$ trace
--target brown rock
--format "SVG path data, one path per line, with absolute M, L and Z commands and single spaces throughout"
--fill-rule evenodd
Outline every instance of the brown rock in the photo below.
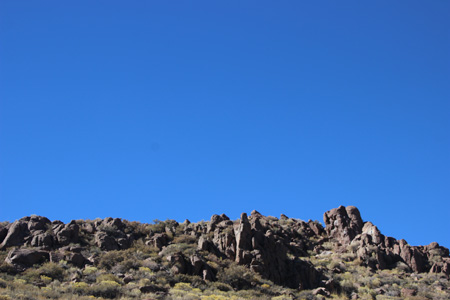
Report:
M 32 249 L 14 249 L 9 252 L 7 257 L 5 260 L 6 262 L 11 264 L 18 265 L 26 267 L 30 267 L 36 264 L 39 264 L 49 260 L 49 253 L 45 251 Z
M 71 253 L 67 258 L 67 262 L 68 262 L 78 267 L 79 268 L 83 268 L 85 265 L 90 263 L 82 254 L 78 253 Z
M 281 214 L 280 216 L 280 220 L 288 220 L 289 219 L 285 214 Z
M 324 217 L 324 221 L 326 225 L 325 229 L 329 237 L 333 238 L 343 245 L 349 245 L 350 243 L 356 236 L 362 232 L 363 224 L 359 211 L 356 207 L 352 206 L 348 206 L 346 209 L 343 205 L 338 208 L 336 208 L 329 211 L 325 212 Z
M 216 225 L 222 221 L 222 219 L 219 215 L 215 214 L 211 217 L 210 221 L 207 226 L 207 233 L 214 231 L 216 227 Z
M 309 228 L 313 231 L 315 235 L 323 235 L 321 234 L 325 231 L 324 230 L 321 224 L 317 222 L 313 222 L 312 220 L 309 220 L 307 224 L 308 224 Z
M 233 260 L 235 260 L 236 254 L 236 239 L 232 227 L 230 227 L 226 229 L 225 230 L 217 228 L 214 232 L 213 244 L 217 247 L 217 249 L 227 257 Z
M 118 244 L 114 238 L 106 232 L 102 231 L 100 231 L 95 234 L 95 241 L 98 247 L 99 247 L 103 250 L 109 251 L 114 250 L 119 250 L 120 248 Z
M 169 262 L 173 263 L 171 269 L 174 274 L 188 274 L 190 270 L 190 266 L 186 261 L 183 254 L 180 252 L 178 252 L 168 256 L 166 258 Z
M 78 243 L 79 233 L 79 227 L 76 222 L 73 220 L 69 223 L 64 225 L 64 223 L 60 222 L 55 223 L 54 221 L 53 224 L 53 231 L 56 235 L 56 239 L 59 245 L 68 245 L 71 243 Z
M 2 244 L 0 244 L 0 249 L 5 249 L 12 246 L 18 246 L 23 245 L 25 241 L 25 237 L 26 237 L 30 234 L 27 223 L 25 220 L 27 219 L 21 219 L 12 223 L 8 230 L 7 234 L 3 240 Z
M 44 248 L 49 249 L 54 246 L 54 239 L 53 235 L 48 232 L 41 232 L 43 233 L 34 234 L 30 243 L 30 246 L 35 247 L 40 247 Z
M 370 222 L 366 222 L 363 227 L 362 232 L 362 234 L 366 234 L 370 237 L 373 244 L 379 244 L 384 243 L 385 238 L 384 235 L 382 235 L 378 228 Z
M 236 262 L 239 264 L 249 264 L 250 262 L 244 252 L 251 250 L 252 246 L 251 227 L 247 217 L 246 212 L 241 214 L 240 222 L 238 226 L 235 230 L 236 242 Z
M 155 234 L 147 243 L 149 245 L 151 245 L 156 248 L 161 249 L 168 244 L 169 240 L 168 235 L 165 233 L 157 233 L 159 234 Z
M 39 230 L 41 231 L 45 231 L 50 228 L 51 224 L 50 220 L 48 218 L 39 216 L 31 216 L 27 224 L 28 230 L 33 231 Z

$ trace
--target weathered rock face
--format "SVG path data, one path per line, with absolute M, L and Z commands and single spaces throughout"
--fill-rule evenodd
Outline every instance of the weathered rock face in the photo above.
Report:
M 147 245 L 150 245 L 156 248 L 161 249 L 168 244 L 169 240 L 168 235 L 165 233 L 158 233 L 160 234 L 155 234 L 147 243 Z
M 8 227 L 6 226 L 1 226 L 0 224 L 0 246 L 7 235 L 8 233 Z
M 297 245 L 301 245 L 301 249 L 296 252 L 301 254 L 305 253 L 303 237 L 298 232 L 314 232 L 308 224 L 302 221 L 294 220 L 284 216 L 283 221 L 288 223 L 291 222 L 293 226 L 292 232 L 286 233 L 280 226 L 278 234 L 268 229 L 271 222 L 278 223 L 278 219 L 264 217 L 258 211 L 253 211 L 249 219 L 244 212 L 241 216 L 237 224 L 234 225 L 232 221 L 222 221 L 216 216 L 211 219 L 216 225 L 211 228 L 215 228 L 214 232 L 213 245 L 203 235 L 199 241 L 198 248 L 202 250 L 207 250 L 217 252 L 222 256 L 234 260 L 237 264 L 248 266 L 251 270 L 276 283 L 281 284 L 294 288 L 308 288 L 317 287 L 322 279 L 320 273 L 309 263 L 297 258 L 293 259 L 289 259 L 286 252 Z M 323 228 L 314 223 L 313 227 L 318 232 L 323 232 Z
M 36 264 L 42 263 L 49 260 L 49 253 L 45 251 L 32 249 L 14 249 L 9 252 L 5 262 L 25 267 L 30 267 Z
M 338 208 L 332 209 L 324 214 L 324 220 L 326 227 L 325 229 L 329 237 L 333 238 L 338 242 L 343 245 L 349 245 L 350 243 L 356 236 L 362 232 L 363 224 L 360 214 L 359 210 L 353 206 L 348 206 L 346 209 L 343 205 Z
M 441 247 L 435 242 L 427 246 L 411 246 L 404 240 L 398 241 L 391 237 L 387 237 L 382 234 L 377 227 L 370 222 L 362 222 L 359 211 L 354 207 L 350 206 L 346 208 L 342 206 L 324 213 L 324 219 L 326 226 L 325 230 L 332 241 L 334 241 L 344 249 L 348 246 L 353 248 L 359 259 L 367 266 L 373 269 L 380 269 L 393 268 L 400 262 L 404 263 L 408 266 L 415 272 L 440 272 L 445 273 L 446 268 L 443 257 L 444 258 L 449 256 L 447 248 Z M 430 263 L 430 258 L 433 257 L 433 253 L 437 254 L 434 260 L 440 260 L 442 261 L 435 263 L 434 269 Z
M 220 253 L 224 254 L 227 257 L 233 260 L 235 260 L 236 254 L 236 240 L 233 228 L 229 227 L 230 228 L 220 229 L 216 229 L 214 232 L 213 244 L 216 246 Z
M 2 244 L 0 245 L 0 249 L 4 249 L 13 246 L 17 246 L 22 245 L 25 243 L 25 239 L 29 234 L 30 233 L 28 227 L 27 221 L 29 221 L 25 218 L 21 218 L 23 219 L 18 220 L 11 224 L 5 237 L 3 240 Z
M 160 260 L 144 261 L 146 267 L 150 267 L 154 272 L 163 271 L 173 274 L 185 274 L 199 276 L 204 280 L 213 281 L 222 275 L 218 266 L 229 266 L 237 264 L 245 267 L 278 284 L 296 289 L 316 289 L 318 295 L 335 290 L 339 288 L 321 267 L 317 269 L 305 257 L 313 255 L 329 255 L 330 247 L 339 252 L 352 251 L 363 265 L 375 270 L 400 266 L 415 272 L 432 272 L 450 276 L 450 263 L 449 250 L 434 243 L 427 246 L 409 246 L 406 241 L 384 236 L 374 224 L 363 221 L 357 208 L 341 206 L 324 213 L 325 229 L 319 222 L 310 220 L 307 222 L 282 215 L 280 219 L 263 215 L 253 210 L 249 217 L 244 212 L 237 221 L 232 221 L 225 215 L 213 215 L 209 222 L 190 223 L 186 222 L 180 225 L 175 221 L 166 221 L 152 225 L 135 224 L 116 218 L 99 219 L 94 221 L 72 221 L 66 224 L 59 221 L 50 222 L 47 218 L 35 216 L 23 218 L 11 224 L 0 226 L 0 248 L 20 247 L 10 249 L 6 261 L 20 269 L 47 261 L 57 262 L 64 260 L 74 266 L 81 268 L 88 264 L 98 264 L 100 257 L 96 252 L 90 252 L 90 247 L 95 246 L 104 251 L 129 249 L 135 241 L 139 241 L 139 247 L 149 246 L 160 250 L 159 255 L 170 263 L 161 264 Z M 181 243 L 180 247 L 172 244 Z
M 47 232 L 44 232 L 40 233 L 35 233 L 32 237 L 30 244 L 30 246 L 34 247 L 38 247 L 46 249 L 49 249 L 53 247 L 55 242 L 54 237 L 51 233 Z
M 77 243 L 78 241 L 79 231 L 79 227 L 74 220 L 67 224 L 65 224 L 57 221 L 55 222 L 54 223 L 53 231 L 56 236 L 57 243 L 62 246 L 67 245 L 71 243 Z
M 114 250 L 118 250 L 119 246 L 114 237 L 103 231 L 100 231 L 95 234 L 95 244 L 103 250 L 109 251 Z
M 251 226 L 246 213 L 241 214 L 240 222 L 238 226 L 235 230 L 236 244 L 236 262 L 239 264 L 246 264 L 250 263 L 251 259 L 250 251 L 252 248 L 252 235 Z

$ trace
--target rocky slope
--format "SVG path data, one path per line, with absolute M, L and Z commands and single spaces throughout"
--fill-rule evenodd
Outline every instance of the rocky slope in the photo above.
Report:
M 0 224 L 0 249 L 4 259 L 0 269 L 5 281 L 24 276 L 26 282 L 45 290 L 55 279 L 73 287 L 73 283 L 85 283 L 83 292 L 61 288 L 59 295 L 73 293 L 110 298 L 124 297 L 127 285 L 134 284 L 139 293 L 128 298 L 143 299 L 149 295 L 156 298 L 176 298 L 171 289 L 184 282 L 203 287 L 221 283 L 229 287 L 221 289 L 235 291 L 256 289 L 254 281 L 274 287 L 261 290 L 255 295 L 262 298 L 281 297 L 292 299 L 305 294 L 300 291 L 310 291 L 313 297 L 351 297 L 356 299 L 365 295 L 359 291 L 360 285 L 349 289 L 341 280 L 347 265 L 365 269 L 373 275 L 383 270 L 398 271 L 401 276 L 416 276 L 420 274 L 434 274 L 441 287 L 439 297 L 450 298 L 448 281 L 450 274 L 450 263 L 449 250 L 435 242 L 425 246 L 410 246 L 406 241 L 384 236 L 372 222 L 363 222 L 357 207 L 341 207 L 325 212 L 324 217 L 325 228 L 317 221 L 304 221 L 283 216 L 279 218 L 263 216 L 255 210 L 248 216 L 244 212 L 238 220 L 232 221 L 225 215 L 213 215 L 208 222 L 191 223 L 187 220 L 181 224 L 171 220 L 146 224 L 111 218 L 92 220 L 77 220 L 66 224 L 39 216 L 26 217 L 14 222 Z M 103 282 L 95 279 L 108 273 L 120 287 L 115 293 L 97 294 L 91 289 Z M 60 267 L 62 275 L 48 277 L 41 266 Z M 408 288 L 403 287 L 391 297 L 404 297 L 408 292 Z M 421 291 L 409 283 L 409 296 L 413 297 Z M 370 293 L 372 298 L 388 293 L 382 290 Z M 26 276 L 31 270 L 41 270 L 34 276 Z M 93 277 L 85 271 L 95 269 Z M 324 258 L 330 258 L 328 264 L 323 263 Z M 142 274 L 141 270 L 148 270 L 148 275 Z M 5 298 L 8 287 L 5 282 Z M 166 280 L 161 283 L 162 275 Z

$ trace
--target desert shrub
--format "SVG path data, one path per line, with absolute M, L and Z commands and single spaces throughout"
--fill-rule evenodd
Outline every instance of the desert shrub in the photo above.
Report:
M 363 297 L 368 299 L 373 300 L 371 299 L 375 300 L 376 298 L 377 293 L 372 289 L 368 287 L 359 287 L 358 290 L 358 294 Z M 368 296 L 366 297 L 363 296 Z
M 214 282 L 209 286 L 213 289 L 216 289 L 225 292 L 231 291 L 233 289 L 232 286 L 229 285 L 225 283 L 221 282 Z
M 245 267 L 239 265 L 233 264 L 229 267 L 219 271 L 218 276 L 219 281 L 227 284 L 238 290 L 244 289 L 251 288 L 252 283 L 257 283 L 257 279 L 254 273 Z
M 149 225 L 149 229 L 151 233 L 160 233 L 167 232 L 168 229 L 171 232 L 175 232 L 177 227 L 179 226 L 179 223 L 174 220 L 171 220 L 161 221 L 157 219 L 153 220 L 154 224 Z M 167 227 L 167 231 L 166 229 Z
M 368 287 L 372 289 L 374 289 L 379 287 L 383 284 L 381 284 L 381 280 L 378 278 L 371 278 L 373 279 L 368 282 Z
M 197 243 L 197 239 L 195 236 L 187 235 L 182 234 L 182 235 L 177 236 L 173 239 L 172 243 L 176 244 L 180 243 L 189 244 L 193 244 Z
M 83 271 L 84 276 L 85 275 L 88 275 L 96 273 L 98 270 L 99 269 L 93 266 L 86 266 Z
M 346 262 L 348 262 L 353 261 L 356 257 L 357 256 L 353 253 L 345 253 L 341 255 L 341 259 Z
M 272 297 L 271 300 L 292 300 L 293 298 L 289 296 L 285 295 L 279 295 L 281 296 Z M 309 298 L 304 298 L 307 299 Z
M 205 283 L 200 276 L 191 275 L 183 274 L 178 274 L 173 277 L 175 283 L 176 282 L 189 283 L 192 287 L 197 288 L 205 289 L 207 287 L 205 284 Z
M 41 275 L 39 271 L 37 269 L 29 268 L 22 273 L 22 279 L 23 279 L 27 282 L 36 282 L 40 281 L 40 277 Z
M 5 260 L 7 256 L 7 252 L 5 251 L 0 251 L 0 273 L 4 273 L 11 274 L 13 275 L 18 273 L 16 269 L 11 265 L 7 263 L 6 262 Z
M 52 280 L 52 278 L 45 275 L 40 275 L 40 280 L 45 284 L 49 284 Z
M 46 262 L 48 263 L 44 263 L 41 267 L 39 267 L 37 271 L 38 271 L 39 275 L 44 275 L 53 279 L 55 279 L 62 280 L 64 276 L 64 268 L 57 263 L 51 262 Z
M 190 256 L 196 253 L 196 249 L 195 245 L 191 244 L 181 243 L 179 244 L 172 244 L 163 249 L 160 254 L 161 256 L 165 256 L 172 255 L 179 252 L 183 253 L 186 256 Z
M 175 279 L 169 272 L 165 271 L 157 271 L 152 277 L 152 281 L 158 285 L 160 285 L 164 286 L 168 284 L 172 285 L 176 283 Z
M 82 273 L 83 275 L 83 280 L 89 283 L 97 282 L 96 281 L 96 279 L 100 272 L 96 267 L 90 266 L 86 266 Z
M 322 245 L 322 246 L 325 250 L 329 250 L 328 251 L 333 249 L 333 243 L 331 242 L 324 242 Z
M 84 282 L 74 282 L 76 283 L 72 283 L 70 287 L 70 292 L 73 294 L 84 295 L 88 295 L 89 293 L 89 284 L 88 284 Z
M 126 224 L 127 225 L 125 228 L 125 233 L 129 234 L 133 234 L 139 237 L 147 236 L 150 232 L 150 228 L 148 224 L 144 224 L 136 221 L 132 221 L 132 222 L 127 221 Z
M 99 268 L 109 270 L 114 266 L 125 259 L 124 255 L 125 253 L 124 251 L 112 250 L 114 251 L 104 252 L 101 256 L 98 264 Z
M 184 282 L 178 282 L 180 283 L 176 283 L 173 288 L 176 289 L 186 291 L 190 291 L 194 288 L 188 283 Z
M 346 279 L 345 279 L 340 282 L 340 285 L 343 293 L 349 295 L 356 290 L 356 288 L 354 284 L 354 280 Z
M 122 283 L 120 279 L 116 276 L 112 274 L 108 273 L 103 273 L 105 274 L 101 274 L 96 278 L 96 282 L 99 283 L 103 282 L 104 281 L 113 281 L 119 284 L 121 284 Z
M 117 297 L 120 291 L 120 284 L 114 281 L 103 281 L 98 284 L 90 286 L 89 293 L 92 295 L 96 297 L 101 297 L 113 299 L 113 298 Z

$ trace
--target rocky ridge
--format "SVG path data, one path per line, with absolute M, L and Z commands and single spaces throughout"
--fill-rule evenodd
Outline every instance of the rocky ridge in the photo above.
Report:
M 249 216 L 244 212 L 238 220 L 232 221 L 225 214 L 212 216 L 209 222 L 190 223 L 187 219 L 183 224 L 170 220 L 149 225 L 113 218 L 99 219 L 92 221 L 75 220 L 66 224 L 39 216 L 25 217 L 12 223 L 0 225 L 0 250 L 7 252 L 5 263 L 10 266 L 9 272 L 21 272 L 37 264 L 63 261 L 80 269 L 98 265 L 101 253 L 115 251 L 124 251 L 133 247 L 137 244 L 154 249 L 157 253 L 157 258 L 150 261 L 153 270 L 165 270 L 173 276 L 180 274 L 198 276 L 205 281 L 217 281 L 221 265 L 211 263 L 211 257 L 247 268 L 262 277 L 276 284 L 297 290 L 316 289 L 317 293 L 327 295 L 339 289 L 340 283 L 333 279 L 332 273 L 340 271 L 314 265 L 308 257 L 325 255 L 329 252 L 350 253 L 357 257 L 360 265 L 373 271 L 398 268 L 400 265 L 410 273 L 436 273 L 448 278 L 450 274 L 450 263 L 449 250 L 435 242 L 425 246 L 410 246 L 406 241 L 384 236 L 375 225 L 362 219 L 359 210 L 353 206 L 341 206 L 324 213 L 324 228 L 317 220 L 307 222 L 282 215 L 278 218 L 262 215 L 254 210 Z M 111 270 L 122 279 L 127 276 L 128 269 Z M 249 288 L 250 282 L 238 282 L 232 287 L 236 289 Z

